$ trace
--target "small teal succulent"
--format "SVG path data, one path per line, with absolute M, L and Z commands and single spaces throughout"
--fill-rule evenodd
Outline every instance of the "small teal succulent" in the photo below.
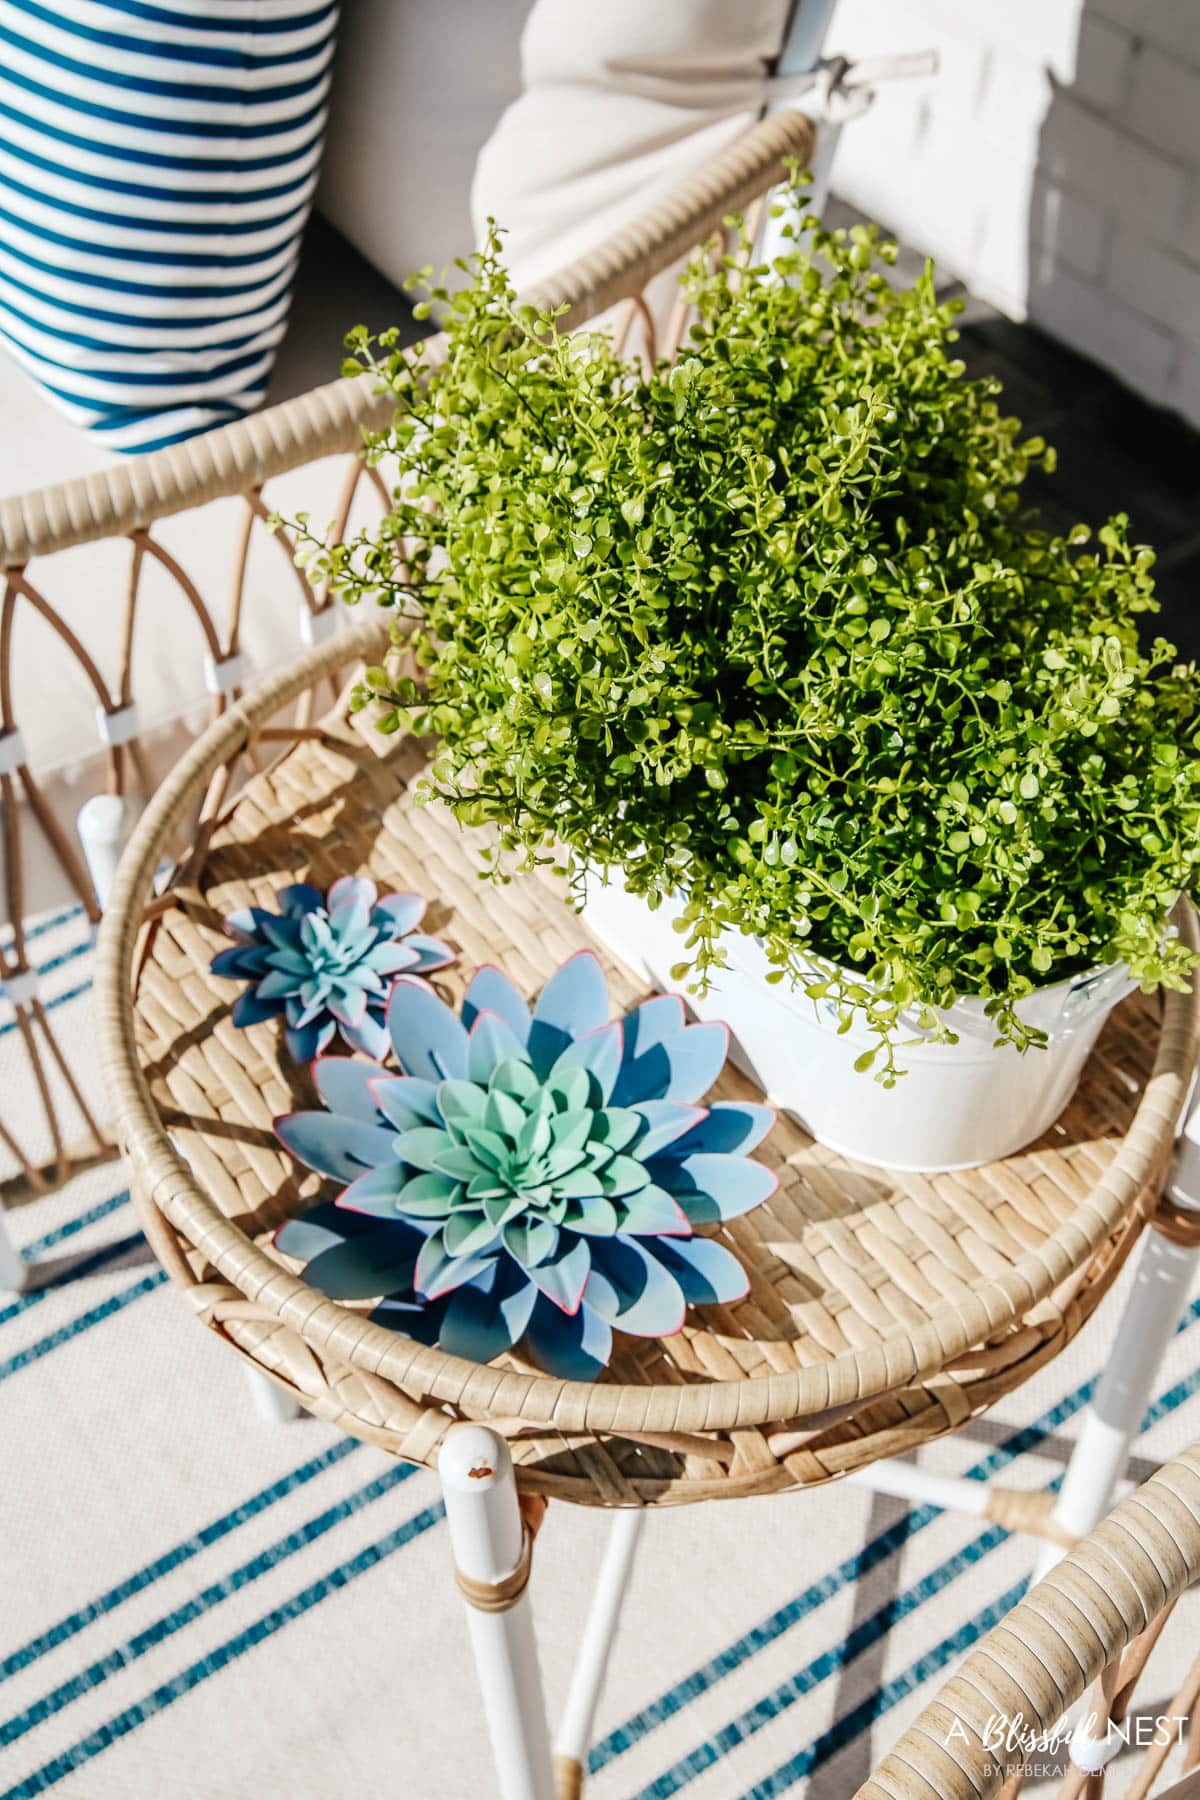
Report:
M 671 995 L 648 1000 L 622 1019 L 610 1020 L 605 978 L 595 957 L 584 951 L 567 962 L 546 985 L 532 1010 L 500 971 L 484 966 L 470 982 L 459 1017 L 426 985 L 401 975 L 388 1002 L 387 1025 L 400 1076 L 351 1058 L 320 1058 L 312 1072 L 326 1111 L 298 1112 L 275 1121 L 281 1142 L 307 1166 L 348 1184 L 339 1199 L 283 1226 L 275 1241 L 315 1287 L 334 1299 L 379 1301 L 373 1320 L 481 1363 L 521 1343 L 529 1360 L 557 1376 L 591 1380 L 610 1359 L 613 1329 L 655 1338 L 680 1330 L 688 1303 L 732 1302 L 747 1293 L 746 1273 L 731 1252 L 699 1230 L 746 1212 L 774 1191 L 777 1177 L 747 1156 L 775 1120 L 772 1108 L 737 1102 L 697 1105 L 724 1066 L 729 1034 L 720 1023 L 688 1025 L 681 1002 Z
M 392 894 L 378 900 L 375 884 L 367 878 L 344 877 L 332 884 L 327 897 L 309 884 L 295 884 L 279 890 L 279 914 L 252 906 L 227 917 L 224 928 L 240 942 L 213 958 L 212 973 L 251 983 L 231 1008 L 234 1025 L 245 1026 L 283 1015 L 288 1050 L 298 1062 L 309 1062 L 327 1048 L 337 1034 L 349 1047 L 379 1060 L 387 1054 L 386 1003 L 395 980 L 401 973 L 423 976 L 453 961 L 453 951 L 439 940 L 416 932 L 427 903 L 415 894 Z

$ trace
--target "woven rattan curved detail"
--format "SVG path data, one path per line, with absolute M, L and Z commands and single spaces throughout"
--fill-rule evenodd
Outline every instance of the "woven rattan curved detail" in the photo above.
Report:
M 1021 1719 L 1032 1734 L 1049 1733 L 1097 1679 L 1106 1677 L 1093 1704 L 1102 1736 L 1105 1715 L 1119 1722 L 1127 1715 L 1134 1689 L 1169 1611 L 1200 1574 L 1200 1449 L 1198 1445 L 1165 1466 L 1084 1539 L 985 1639 L 907 1731 L 857 1794 L 856 1800 L 986 1800 L 1004 1790 L 1005 1800 L 1019 1791 L 1019 1770 L 1028 1753 L 1018 1744 L 997 1743 L 988 1721 Z M 1169 1702 L 1157 1705 L 1163 1716 L 1192 1722 L 1186 1767 L 1200 1755 L 1200 1662 L 1197 1658 Z M 1131 1786 L 1120 1787 L 1129 1800 L 1147 1800 L 1174 1744 L 1165 1733 L 1163 1742 L 1148 1744 Z M 1101 1777 L 1089 1785 L 1074 1771 L 1059 1794 L 1101 1800 L 1106 1788 Z
M 600 1504 L 656 1503 L 806 1486 L 923 1442 L 995 1401 L 1059 1351 L 1096 1306 L 1156 1201 L 1194 1058 L 1198 1005 L 1191 995 L 1128 1002 L 1112 1019 L 1079 1095 L 1054 1132 L 1023 1156 L 968 1175 L 887 1175 L 846 1164 L 783 1120 L 764 1149 L 782 1176 L 777 1196 L 726 1231 L 752 1277 L 751 1296 L 735 1307 L 704 1309 L 677 1339 L 624 1345 L 609 1379 L 592 1386 L 539 1375 L 512 1361 L 480 1367 L 399 1337 L 315 1293 L 263 1246 L 266 1233 L 314 1194 L 273 1143 L 270 1118 L 296 1104 L 297 1085 L 268 1026 L 234 1033 L 224 1015 L 229 992 L 206 976 L 220 914 L 303 874 L 317 882 L 361 868 L 385 886 L 419 889 L 446 902 L 436 928 L 461 950 L 446 985 L 458 990 L 473 965 L 498 956 L 530 992 L 588 934 L 549 881 L 524 876 L 503 887 L 478 883 L 479 838 L 411 795 L 426 753 L 414 740 L 393 741 L 381 757 L 361 719 L 336 712 L 248 784 L 139 946 L 141 914 L 172 823 L 271 717 L 354 652 L 370 660 L 382 652 L 382 628 L 370 618 L 235 705 L 200 738 L 147 809 L 125 859 L 103 928 L 97 986 L 102 1054 L 152 1240 L 207 1322 L 345 1430 L 427 1462 L 453 1417 L 487 1418 L 507 1433 L 525 1487 Z M 629 972 L 612 967 L 611 986 L 620 1005 L 640 998 Z M 728 1072 L 724 1091 L 745 1094 L 749 1085 Z M 1180 927 L 1194 942 L 1195 921 L 1185 908 Z

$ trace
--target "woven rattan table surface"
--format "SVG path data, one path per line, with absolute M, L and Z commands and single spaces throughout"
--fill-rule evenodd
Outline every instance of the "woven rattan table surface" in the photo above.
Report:
M 307 1075 L 289 1062 L 276 1021 L 239 1031 L 228 1015 L 233 989 L 208 973 L 225 914 L 300 878 L 323 886 L 340 874 L 366 872 L 385 890 L 419 891 L 432 901 L 426 926 L 453 944 L 459 960 L 435 979 L 452 1000 L 481 961 L 496 962 L 528 993 L 591 937 L 551 877 L 521 875 L 505 885 L 480 880 L 482 839 L 412 793 L 427 753 L 415 740 L 400 741 L 386 757 L 340 709 L 250 780 L 211 836 L 205 857 L 143 935 L 134 980 L 131 1040 L 158 1119 L 122 1126 L 142 1188 L 142 1208 L 155 1245 L 206 1321 L 347 1430 L 428 1462 L 453 1416 L 502 1418 L 525 1485 L 595 1503 L 678 1500 L 815 1483 L 949 1429 L 1026 1378 L 1069 1340 L 1107 1287 L 1153 1204 L 1172 1136 L 1164 1109 L 1177 1105 L 1194 1034 L 1191 997 L 1150 999 L 1129 999 L 1111 1018 L 1075 1098 L 1053 1130 L 1023 1154 L 971 1172 L 928 1176 L 859 1167 L 817 1145 L 783 1117 L 757 1154 L 779 1171 L 779 1190 L 758 1209 L 720 1229 L 750 1275 L 750 1294 L 734 1306 L 693 1309 L 678 1336 L 651 1341 L 618 1337 L 610 1377 L 591 1390 L 526 1373 L 475 1369 L 386 1333 L 294 1284 L 240 1278 L 281 1219 L 310 1205 L 323 1184 L 288 1158 L 273 1136 L 272 1119 L 312 1100 Z M 186 1159 L 199 1192 L 236 1232 L 196 1229 L 188 1199 L 153 1171 L 172 1146 Z M 773 1402 L 793 1388 L 761 1379 L 831 1370 L 827 1403 L 794 1416 Z M 635 979 L 601 950 L 615 1007 L 641 998 Z M 725 1096 L 749 1095 L 749 1082 L 729 1067 L 719 1086 Z M 928 1355 L 930 1327 L 949 1347 L 942 1363 Z M 694 1389 L 708 1384 L 714 1405 L 698 1417 Z

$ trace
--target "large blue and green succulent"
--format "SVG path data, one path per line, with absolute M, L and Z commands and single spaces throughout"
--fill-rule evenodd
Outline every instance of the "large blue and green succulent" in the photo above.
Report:
M 553 1374 L 590 1380 L 609 1361 L 614 1327 L 639 1336 L 667 1336 L 682 1327 L 687 1303 L 733 1302 L 748 1291 L 744 1270 L 730 1251 L 698 1230 L 746 1212 L 775 1190 L 776 1176 L 746 1156 L 774 1122 L 770 1107 L 734 1102 L 697 1105 L 725 1064 L 728 1031 L 720 1024 L 687 1025 L 681 1001 L 670 995 L 649 1000 L 622 1019 L 610 1021 L 605 979 L 595 957 L 585 951 L 570 959 L 546 985 L 532 1010 L 501 972 L 486 966 L 470 982 L 459 1017 L 425 984 L 401 976 L 393 990 L 386 1021 L 400 1076 L 351 1058 L 320 1058 L 313 1075 L 326 1110 L 295 1113 L 275 1121 L 283 1145 L 308 1166 L 348 1184 L 339 1199 L 283 1226 L 275 1241 L 284 1253 L 306 1264 L 305 1279 L 334 1299 L 381 1299 L 372 1319 L 480 1363 L 522 1342 L 527 1358 Z
M 425 975 L 453 961 L 453 951 L 440 941 L 416 931 L 427 904 L 419 895 L 394 893 L 378 900 L 375 884 L 367 878 L 343 877 L 334 883 L 326 896 L 309 884 L 294 884 L 278 891 L 279 914 L 253 906 L 226 918 L 224 927 L 239 943 L 213 958 L 212 973 L 251 983 L 231 1008 L 234 1025 L 245 1026 L 283 1015 L 288 1050 L 297 1061 L 309 1062 L 327 1048 L 336 1034 L 350 1047 L 379 1060 L 387 1054 L 386 1002 L 398 974 Z

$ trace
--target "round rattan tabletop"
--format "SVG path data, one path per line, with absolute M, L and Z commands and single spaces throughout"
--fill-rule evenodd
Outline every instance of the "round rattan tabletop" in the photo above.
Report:
M 665 1340 L 618 1337 L 610 1372 L 594 1385 L 554 1379 L 509 1356 L 482 1367 L 414 1342 L 313 1291 L 270 1245 L 275 1228 L 321 1195 L 323 1183 L 291 1160 L 272 1133 L 275 1116 L 312 1102 L 308 1074 L 290 1062 L 276 1021 L 234 1029 L 230 984 L 208 973 L 228 913 L 302 879 L 322 886 L 347 873 L 429 897 L 426 927 L 452 944 L 458 960 L 433 979 L 455 1001 L 478 964 L 495 961 L 528 993 L 591 937 L 553 879 L 539 873 L 500 885 L 479 880 L 483 838 L 413 795 L 429 746 L 379 734 L 340 701 L 314 726 L 312 697 L 357 658 L 378 659 L 384 627 L 368 619 L 238 702 L 199 739 L 149 805 L 124 858 L 103 924 L 97 987 L 101 1052 L 149 1241 L 204 1322 L 323 1417 L 406 1458 L 430 1464 L 455 1419 L 488 1420 L 508 1437 L 523 1489 L 598 1505 L 663 1504 L 808 1486 L 901 1452 L 954 1427 L 1027 1379 L 1071 1339 L 1109 1286 L 1158 1198 L 1195 1055 L 1198 1006 L 1194 996 L 1133 997 L 1112 1015 L 1073 1101 L 1051 1131 L 1020 1155 L 966 1173 L 923 1175 L 860 1167 L 813 1143 L 794 1122 L 781 1118 L 757 1154 L 780 1174 L 775 1195 L 719 1232 L 750 1274 L 750 1294 L 735 1305 L 692 1308 L 683 1331 Z M 635 978 L 600 950 L 615 1005 L 642 999 Z M 154 898 L 155 870 L 185 832 L 194 838 L 166 893 Z M 750 1097 L 751 1085 L 730 1066 L 718 1086 L 725 1097 Z M 1194 916 L 1183 907 L 1178 927 L 1194 938 Z

